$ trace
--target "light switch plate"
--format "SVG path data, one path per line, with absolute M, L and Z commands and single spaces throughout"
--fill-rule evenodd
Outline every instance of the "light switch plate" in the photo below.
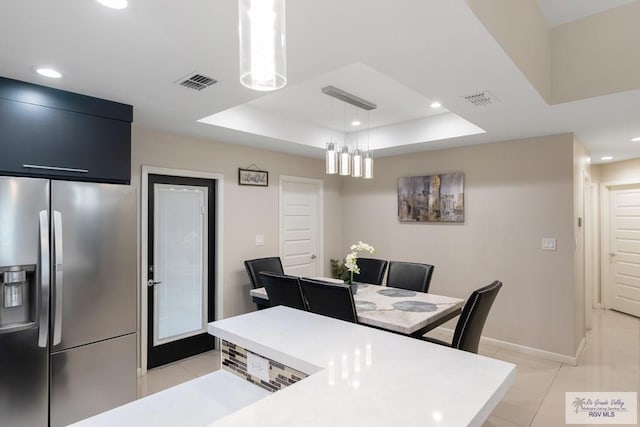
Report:
M 542 250 L 551 251 L 556 251 L 556 239 L 554 238 L 542 238 Z
M 258 234 L 260 235 L 256 235 L 255 240 L 256 247 L 257 246 L 264 246 L 264 235 Z
M 269 360 L 257 355 L 247 351 L 247 373 L 255 377 L 267 382 L 270 380 L 269 375 Z

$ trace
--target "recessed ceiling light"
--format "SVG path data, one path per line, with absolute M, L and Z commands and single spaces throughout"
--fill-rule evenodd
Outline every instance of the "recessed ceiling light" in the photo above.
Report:
M 351 122 L 351 125 L 354 126 L 358 126 L 362 123 L 360 121 L 356 120 L 355 120 Z
M 36 71 L 38 74 L 51 78 L 60 78 L 63 76 L 59 72 L 53 69 L 49 68 L 37 68 Z
M 99 3 L 107 7 L 114 9 L 123 9 L 127 7 L 128 5 L 128 1 L 126 0 L 97 0 Z
M 440 102 L 434 101 L 436 102 L 431 103 L 430 107 L 434 109 L 440 108 L 442 106 Z
M 640 142 L 640 135 L 639 137 L 635 137 L 631 138 L 631 140 L 629 141 L 636 142 Z
M 590 164 L 592 160 L 591 157 L 587 157 L 586 160 L 587 163 Z
M 602 159 L 600 160 L 606 161 L 611 160 L 614 158 L 611 156 L 604 156 L 600 158 Z

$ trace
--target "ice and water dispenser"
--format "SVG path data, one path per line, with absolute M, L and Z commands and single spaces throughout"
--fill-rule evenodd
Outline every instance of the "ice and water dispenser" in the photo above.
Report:
M 11 329 L 24 327 L 33 324 L 36 320 L 37 293 L 36 282 L 36 265 L 23 265 L 21 266 L 0 267 L 0 331 L 6 331 Z

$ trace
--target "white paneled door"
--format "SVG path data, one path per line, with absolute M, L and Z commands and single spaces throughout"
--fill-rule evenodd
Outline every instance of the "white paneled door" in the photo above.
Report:
M 640 186 L 611 187 L 610 196 L 610 222 L 611 226 L 610 235 L 611 241 L 610 264 L 610 302 L 611 308 L 636 316 L 640 317 Z
M 322 275 L 321 252 L 321 181 L 290 177 L 280 177 L 280 254 L 286 274 L 307 277 Z

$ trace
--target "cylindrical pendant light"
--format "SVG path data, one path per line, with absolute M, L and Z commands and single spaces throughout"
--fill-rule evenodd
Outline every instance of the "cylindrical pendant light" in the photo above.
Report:
M 351 173 L 351 154 L 349 153 L 348 146 L 344 145 L 342 148 L 339 157 L 339 174 L 342 176 L 349 176 Z
M 338 174 L 338 153 L 336 145 L 334 142 L 328 142 L 326 150 L 326 174 Z
M 241 84 L 248 88 L 260 91 L 268 91 L 280 89 L 287 84 L 286 62 L 286 39 L 285 0 L 239 0 L 240 63 L 240 78 Z
M 364 168 L 363 178 L 366 179 L 373 179 L 373 158 L 371 157 L 371 153 L 372 152 L 368 151 L 364 153 Z
M 363 159 L 362 152 L 357 148 L 356 148 L 353 153 L 352 160 L 352 177 L 354 177 L 359 178 L 363 176 L 363 168 L 362 170 L 363 163 Z

